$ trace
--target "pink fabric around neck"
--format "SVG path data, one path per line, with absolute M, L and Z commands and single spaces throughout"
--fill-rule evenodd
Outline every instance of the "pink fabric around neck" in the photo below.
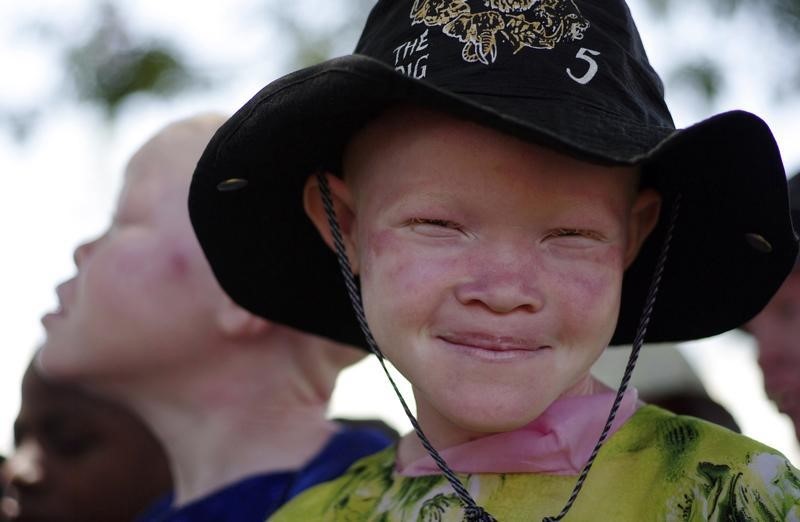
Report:
M 557 400 L 532 422 L 514 431 L 490 435 L 442 450 L 440 454 L 456 473 L 543 473 L 561 475 L 577 475 L 586 463 L 603 429 L 616 393 L 607 391 L 589 395 L 565 397 Z M 640 405 L 636 388 L 629 388 L 624 395 L 616 417 L 608 436 L 609 438 L 633 415 Z M 440 470 L 428 455 L 397 470 L 400 475 L 410 477 L 440 474 Z

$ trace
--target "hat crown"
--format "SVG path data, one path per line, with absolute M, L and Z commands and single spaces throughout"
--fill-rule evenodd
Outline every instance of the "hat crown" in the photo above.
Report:
M 626 4 L 618 0 L 587 1 L 569 0 L 418 0 L 412 1 L 380 0 L 373 9 L 355 51 L 379 60 L 412 78 L 425 81 L 456 94 L 516 98 L 523 114 L 527 100 L 547 101 L 553 110 L 574 115 L 578 106 L 641 126 L 675 129 L 664 99 L 663 83 L 650 65 L 638 32 Z M 559 109 L 560 104 L 570 105 L 568 110 Z

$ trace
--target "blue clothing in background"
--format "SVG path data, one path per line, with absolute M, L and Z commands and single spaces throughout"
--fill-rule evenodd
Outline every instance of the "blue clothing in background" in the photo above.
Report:
M 323 449 L 302 469 L 294 471 L 274 472 L 248 477 L 176 509 L 172 507 L 173 496 L 169 495 L 158 501 L 136 520 L 143 522 L 262 522 L 287 501 L 306 489 L 320 483 L 334 479 L 341 475 L 358 459 L 384 449 L 393 442 L 386 434 L 374 429 L 344 427 L 331 438 Z

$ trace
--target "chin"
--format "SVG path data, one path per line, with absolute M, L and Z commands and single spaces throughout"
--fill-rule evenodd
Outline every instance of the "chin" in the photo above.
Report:
M 46 342 L 40 349 L 36 357 L 36 366 L 44 376 L 60 380 L 67 380 L 80 379 L 85 372 L 86 366 L 69 353 L 66 346 L 59 346 L 57 343 Z
M 539 415 L 535 415 L 531 418 L 512 418 L 514 419 L 496 417 L 486 418 L 487 417 L 466 416 L 452 420 L 452 421 L 465 431 L 490 435 L 491 434 L 511 432 L 521 428 L 533 421 Z
M 518 391 L 514 393 L 510 392 L 494 394 L 484 393 L 478 390 L 474 393 L 463 393 L 452 396 L 446 404 L 442 404 L 440 411 L 446 411 L 448 420 L 464 430 L 482 433 L 496 433 L 512 431 L 520 428 L 530 423 L 545 411 L 552 401 L 541 400 L 541 396 L 529 391 L 525 392 Z M 513 401 L 507 399 L 515 396 Z

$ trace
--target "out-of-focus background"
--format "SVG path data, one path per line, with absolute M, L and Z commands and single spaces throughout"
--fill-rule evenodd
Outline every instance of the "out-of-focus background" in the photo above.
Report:
M 44 333 L 38 319 L 57 305 L 53 288 L 74 273 L 71 254 L 77 244 L 100 233 L 107 226 L 127 157 L 151 134 L 170 121 L 202 110 L 233 112 L 266 83 L 290 71 L 352 50 L 372 2 L 368 0 L 229 0 L 222 2 L 131 0 L 35 0 L 0 3 L 0 316 L 0 453 L 9 453 L 12 425 L 19 403 L 19 384 L 24 368 Z M 678 126 L 686 126 L 717 112 L 739 108 L 760 114 L 773 128 L 789 173 L 800 171 L 800 0 L 630 0 L 630 4 L 652 62 L 666 82 L 667 99 Z M 678 347 L 702 380 L 711 396 L 729 408 L 745 433 L 783 451 L 798 465 L 800 453 L 790 425 L 764 397 L 751 339 L 744 333 L 732 332 L 719 337 Z M 409 426 L 374 360 L 364 362 L 344 373 L 334 399 L 333 416 L 380 417 L 403 431 Z M 400 387 L 411 396 L 407 383 Z

